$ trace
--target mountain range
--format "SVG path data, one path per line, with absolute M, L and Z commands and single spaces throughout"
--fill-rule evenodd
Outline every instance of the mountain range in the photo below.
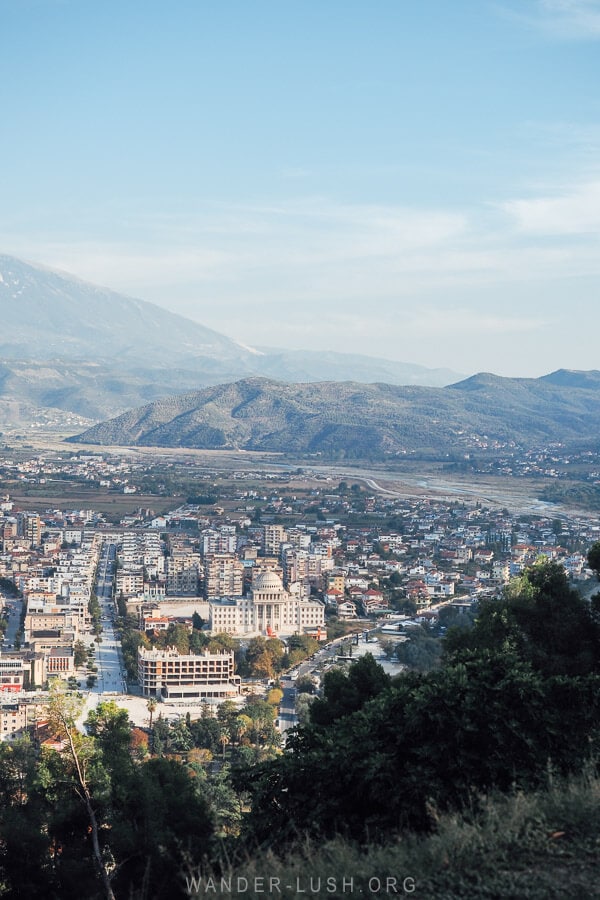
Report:
M 88 429 L 72 440 L 95 444 L 274 451 L 296 455 L 317 454 L 332 458 L 383 458 L 417 451 L 454 454 L 478 448 L 517 445 L 527 447 L 559 442 L 597 442 L 600 422 L 600 372 L 574 372 L 561 370 L 538 379 L 504 378 L 489 374 L 480 374 L 442 388 L 344 382 L 289 384 L 253 377 L 157 401 Z
M 361 381 L 440 386 L 457 380 L 461 375 L 446 369 L 433 369 L 353 354 L 246 347 L 215 331 L 151 303 L 126 297 L 113 291 L 80 280 L 72 276 L 0 254 L 0 302 L 2 325 L 0 332 L 0 421 L 30 418 L 34 409 L 60 410 L 96 421 L 171 394 L 255 376 L 294 382 L 356 379 Z
M 466 378 L 448 370 L 431 369 L 359 355 L 246 347 L 217 332 L 156 306 L 8 256 L 0 256 L 0 425 L 4 428 L 22 424 L 55 424 L 80 433 L 77 439 L 89 443 L 177 447 L 233 448 L 353 458 L 382 458 L 417 451 L 456 453 L 484 446 L 597 440 L 600 417 L 600 373 L 561 370 L 537 379 L 503 378 L 486 373 Z

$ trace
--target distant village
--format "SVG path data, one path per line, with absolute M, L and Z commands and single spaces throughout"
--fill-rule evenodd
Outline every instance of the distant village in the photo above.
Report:
M 557 517 L 534 513 L 514 513 L 474 501 L 395 496 L 324 476 L 301 477 L 279 472 L 249 472 L 230 471 L 226 490 L 220 491 L 212 473 L 197 474 L 200 502 L 187 502 L 161 515 L 146 506 L 112 521 L 95 509 L 20 509 L 8 492 L 0 504 L 0 582 L 4 639 L 0 659 L 0 736 L 5 739 L 20 733 L 53 679 L 62 679 L 73 689 L 99 690 L 92 655 L 119 613 L 135 618 L 140 634 L 155 637 L 175 626 L 245 642 L 257 637 L 285 641 L 300 634 L 322 643 L 341 633 L 377 628 L 400 635 L 407 622 L 436 624 L 441 608 L 453 607 L 458 615 L 469 612 L 480 598 L 497 596 L 510 579 L 541 557 L 559 562 L 575 583 L 592 575 L 586 568 L 586 550 L 600 538 L 599 518 L 582 514 Z M 145 641 L 138 649 L 136 677 L 112 687 L 111 693 L 130 691 L 144 697 L 218 703 L 241 695 L 232 647 L 181 649 Z M 74 454 L 66 460 L 0 460 L 0 471 L 14 481 L 80 478 L 123 493 L 136 494 L 147 466 L 125 458 Z

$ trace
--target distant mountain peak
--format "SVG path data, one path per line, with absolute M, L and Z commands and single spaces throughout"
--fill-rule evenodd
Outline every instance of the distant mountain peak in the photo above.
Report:
M 583 370 L 560 369 L 544 376 L 539 380 L 549 383 L 560 386 L 594 389 L 600 387 L 600 371 L 596 370 L 583 371 Z
M 475 391 L 497 386 L 503 383 L 516 380 L 507 378 L 493 374 L 494 373 L 480 372 L 460 381 L 453 383 L 450 388 L 466 391 Z
M 254 376 L 286 382 L 356 381 L 374 383 L 441 386 L 462 377 L 457 373 L 360 355 L 317 351 L 289 351 L 250 347 L 162 307 L 90 283 L 62 271 L 0 253 L 0 308 L 3 312 L 0 333 L 0 359 L 7 369 L 0 383 L 0 401 L 13 399 L 98 419 L 162 397 Z M 98 377 L 94 379 L 90 366 L 99 366 Z
M 117 359 L 122 367 L 145 363 L 172 364 L 190 355 L 200 355 L 217 359 L 236 359 L 249 355 L 240 345 L 212 330 L 145 301 L 125 296 L 59 271 L 25 262 L 5 255 L 0 255 L 0 300 L 2 304 L 3 320 L 0 355 L 12 358 L 70 358 L 103 360 Z

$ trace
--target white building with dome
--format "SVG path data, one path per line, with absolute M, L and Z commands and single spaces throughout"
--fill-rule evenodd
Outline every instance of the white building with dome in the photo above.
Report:
M 291 585 L 289 591 L 285 590 L 281 579 L 277 573 L 267 568 L 255 575 L 249 596 L 242 598 L 212 600 L 209 604 L 210 618 L 210 628 L 213 633 L 225 632 L 234 635 L 287 636 L 307 630 L 324 626 L 324 604 L 318 600 L 312 600 L 302 596 L 302 586 Z

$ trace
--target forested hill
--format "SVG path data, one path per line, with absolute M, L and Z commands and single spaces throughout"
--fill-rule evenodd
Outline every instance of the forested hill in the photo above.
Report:
M 203 448 L 233 448 L 354 458 L 379 458 L 418 450 L 454 453 L 484 446 L 515 444 L 528 446 L 560 442 L 597 440 L 600 426 L 600 372 L 556 372 L 538 379 L 505 378 L 483 373 L 444 388 L 433 388 L 345 382 L 289 384 L 261 378 L 250 378 L 151 403 L 89 429 L 72 440 L 94 444 Z

